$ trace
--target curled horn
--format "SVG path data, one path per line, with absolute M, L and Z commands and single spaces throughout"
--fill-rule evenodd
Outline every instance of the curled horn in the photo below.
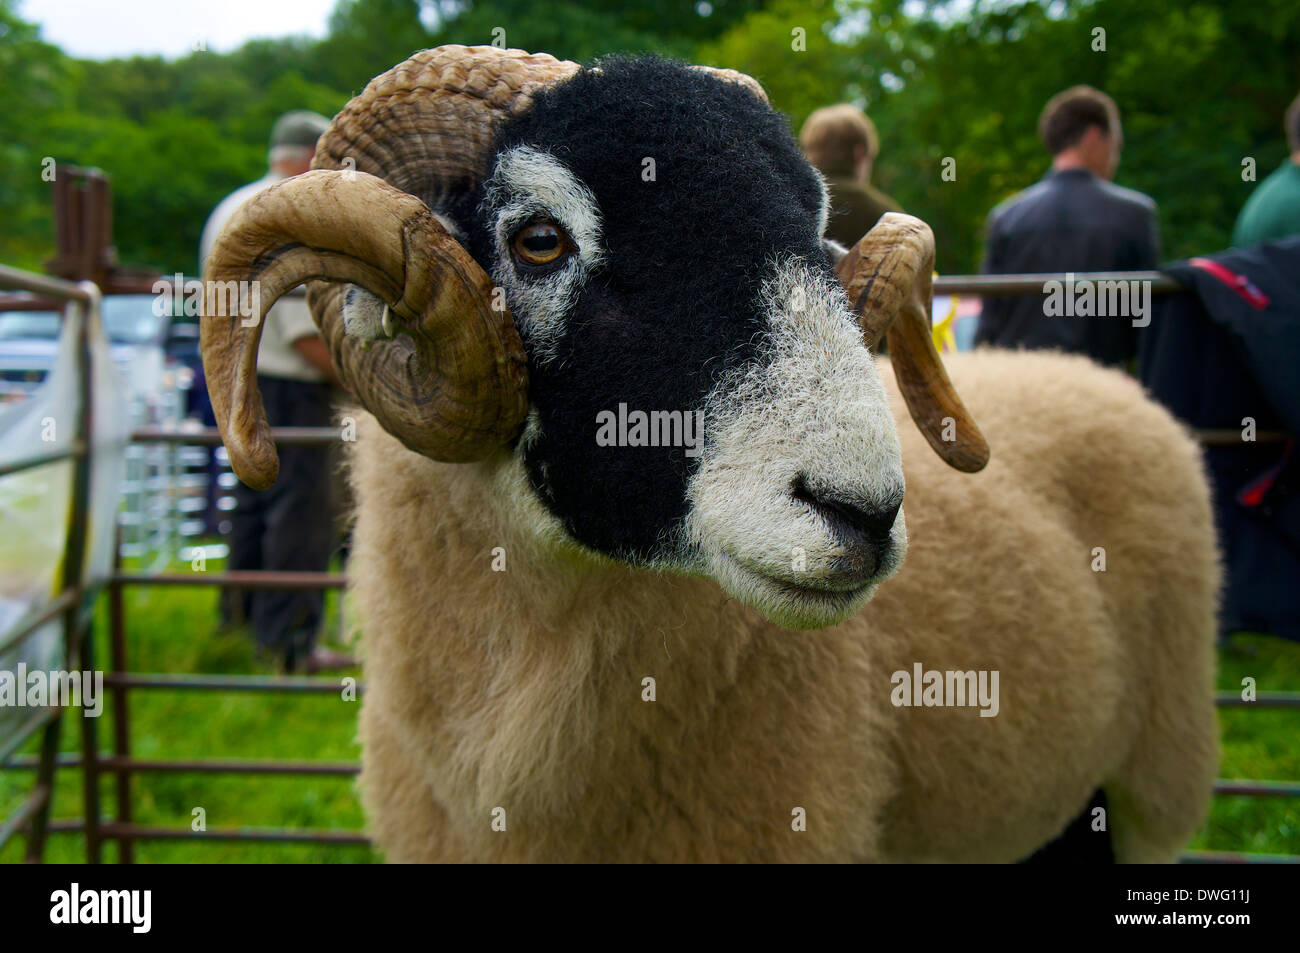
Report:
M 874 349 L 882 337 L 887 334 L 890 354 L 898 384 L 914 422 L 941 459 L 959 471 L 978 472 L 989 460 L 989 448 L 977 426 L 956 393 L 935 350 L 930 327 L 931 285 L 935 255 L 933 234 L 927 224 L 912 216 L 889 212 L 838 262 L 837 274 L 860 321 L 867 346 Z M 947 428 L 951 439 L 944 439 Z
M 702 66 L 697 66 L 696 69 L 714 76 L 722 81 L 736 84 L 746 89 L 760 101 L 764 103 L 769 103 L 768 96 L 759 82 L 749 75 L 733 69 Z
M 435 459 L 459 462 L 483 458 L 518 434 L 527 412 L 526 354 L 508 311 L 492 309 L 492 282 L 433 214 L 478 184 L 499 124 L 527 106 L 536 90 L 574 74 L 578 66 L 546 56 L 489 47 L 444 46 L 417 54 L 375 79 L 338 114 L 318 144 L 312 172 L 278 184 L 252 198 L 227 224 L 211 251 L 205 273 L 206 289 L 234 280 L 257 283 L 258 315 L 216 315 L 211 294 L 205 295 L 201 348 L 214 410 L 236 474 L 250 487 L 265 488 L 275 480 L 279 464 L 256 382 L 256 357 L 265 313 L 275 299 L 297 285 L 310 280 L 308 302 L 342 380 L 381 424 L 414 451 Z M 397 319 L 398 338 L 369 348 L 345 333 L 341 307 L 346 284 L 361 286 L 384 301 Z
M 256 361 L 264 314 L 279 296 L 307 279 L 357 283 L 386 301 L 410 340 L 367 350 L 345 335 L 342 315 L 336 308 L 316 317 L 340 376 L 362 404 L 411 449 L 437 460 L 460 461 L 479 459 L 515 436 L 527 412 L 526 356 L 509 313 L 490 308 L 492 282 L 421 201 L 365 173 L 315 171 L 283 181 L 258 194 L 238 211 L 212 248 L 204 278 L 209 290 L 245 280 L 258 290 L 259 314 L 219 316 L 205 308 L 200 341 L 214 410 L 235 472 L 250 487 L 265 488 L 274 481 L 279 466 L 256 381 Z

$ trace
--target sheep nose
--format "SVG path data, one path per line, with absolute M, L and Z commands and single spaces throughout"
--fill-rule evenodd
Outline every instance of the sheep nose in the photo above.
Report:
M 890 533 L 902 504 L 901 495 L 882 505 L 870 506 L 832 491 L 811 489 L 802 475 L 796 479 L 792 489 L 793 497 L 816 511 L 846 542 L 873 550 L 879 557 L 889 545 Z

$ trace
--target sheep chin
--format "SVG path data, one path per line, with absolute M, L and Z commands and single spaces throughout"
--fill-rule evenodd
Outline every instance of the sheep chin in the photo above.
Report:
M 819 590 L 798 586 L 751 571 L 726 554 L 719 551 L 708 556 L 708 573 L 726 593 L 757 611 L 770 621 L 787 629 L 800 630 L 822 629 L 844 622 L 859 611 L 875 594 L 886 574 L 877 575 L 872 581 L 857 589 L 842 591 Z

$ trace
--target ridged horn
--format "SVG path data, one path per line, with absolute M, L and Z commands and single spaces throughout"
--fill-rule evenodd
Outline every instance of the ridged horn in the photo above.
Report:
M 337 115 L 318 143 L 312 168 L 350 170 L 369 173 L 418 198 L 432 209 L 447 209 L 479 184 L 501 124 L 528 108 L 536 91 L 568 78 L 580 69 L 578 64 L 520 50 L 448 45 L 419 52 L 376 78 Z M 308 286 L 308 301 L 315 316 L 341 311 L 345 287 L 314 282 Z M 376 349 L 394 345 L 377 343 Z
M 256 361 L 265 312 L 285 292 L 309 279 L 358 284 L 387 302 L 409 339 L 368 349 L 345 335 L 342 313 L 336 309 L 315 315 L 340 376 L 363 406 L 411 449 L 434 459 L 458 462 L 482 458 L 517 434 L 527 412 L 526 355 L 509 313 L 491 308 L 491 280 L 420 200 L 364 173 L 314 171 L 285 180 L 257 194 L 237 211 L 214 245 L 207 262 L 201 346 L 214 411 L 236 475 L 254 489 L 272 485 L 279 466 L 256 381 Z M 248 282 L 258 306 L 255 314 L 223 316 L 215 313 L 216 290 L 232 282 Z
M 934 347 L 930 322 L 932 275 L 935 257 L 934 237 L 930 227 L 916 217 L 888 212 L 841 260 L 835 270 L 859 319 L 867 345 L 874 350 L 882 336 L 887 334 L 890 356 L 898 384 L 912 418 L 933 449 L 947 464 L 963 472 L 978 472 L 989 460 L 989 448 L 983 436 L 958 396 Z
M 740 85 L 751 93 L 759 100 L 764 103 L 769 103 L 768 96 L 760 83 L 749 75 L 730 68 L 720 68 L 704 66 L 696 66 L 695 69 L 708 73 L 723 81 Z
M 429 210 L 448 207 L 478 184 L 500 124 L 526 107 L 538 89 L 571 76 L 579 66 L 545 55 L 486 47 L 446 46 L 421 52 L 371 81 L 336 117 L 318 143 L 313 168 L 321 170 L 275 186 L 254 198 L 231 219 L 213 248 L 205 277 L 209 281 L 258 281 L 261 311 L 293 286 L 312 279 L 307 300 L 342 379 L 380 423 L 413 450 L 438 460 L 463 461 L 482 458 L 518 433 L 527 411 L 525 351 L 508 312 L 490 309 L 491 281 Z M 256 352 L 261 333 L 261 313 L 250 328 L 239 318 L 221 317 L 205 306 L 201 344 L 215 411 L 237 475 L 249 485 L 261 489 L 274 482 L 279 466 L 256 383 Z M 341 315 L 344 283 L 358 284 L 387 302 L 409 336 L 367 347 L 344 333 Z

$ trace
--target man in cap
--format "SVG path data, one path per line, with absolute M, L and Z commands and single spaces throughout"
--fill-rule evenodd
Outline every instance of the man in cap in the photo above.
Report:
M 235 489 L 236 508 L 231 517 L 229 570 L 326 571 L 334 542 L 331 515 L 331 481 L 329 448 L 279 446 L 280 474 L 273 488 L 256 492 L 239 483 Z M 258 357 L 258 383 L 271 427 L 327 427 L 331 423 L 330 390 L 339 380 L 306 303 L 301 295 L 283 297 L 266 314 Z M 323 590 L 229 590 L 223 594 L 222 615 L 226 624 L 250 623 L 260 651 L 286 670 L 312 672 L 349 665 L 352 660 L 316 644 L 323 615 Z M 314 112 L 294 111 L 280 116 L 271 134 L 268 175 L 228 195 L 211 214 L 202 233 L 200 259 L 203 264 L 223 226 L 243 203 L 269 185 L 309 170 L 317 140 L 330 122 Z
M 809 160 L 825 177 L 830 196 L 831 211 L 826 236 L 849 248 L 872 228 L 884 213 L 902 211 L 894 200 L 870 184 L 873 165 L 879 151 L 879 138 L 873 123 L 861 110 L 849 103 L 819 108 L 808 117 L 800 131 L 800 144 Z

